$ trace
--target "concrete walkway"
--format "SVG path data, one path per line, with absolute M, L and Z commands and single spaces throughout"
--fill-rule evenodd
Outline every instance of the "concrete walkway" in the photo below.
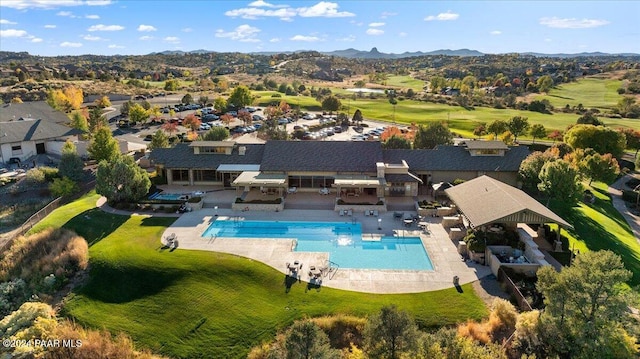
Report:
M 630 212 L 621 196 L 622 196 L 622 190 L 634 190 L 626 186 L 626 182 L 635 177 L 628 174 L 622 177 L 621 177 L 610 186 L 608 187 L 608 191 L 611 197 L 613 206 L 624 218 L 631 228 L 636 239 L 640 244 L 640 218 Z

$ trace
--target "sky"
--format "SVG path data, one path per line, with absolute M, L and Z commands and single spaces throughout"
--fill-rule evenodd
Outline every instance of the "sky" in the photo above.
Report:
M 380 52 L 391 53 L 467 48 L 485 53 L 535 52 L 546 53 L 574 53 L 599 51 L 610 53 L 640 53 L 640 26 L 636 25 L 640 14 L 640 1 L 373 1 L 266 1 L 176 1 L 82 0 L 0 0 L 0 51 L 26 51 L 33 55 L 47 56 L 93 54 L 100 55 L 139 55 L 168 50 L 192 51 L 201 49 L 220 52 L 247 52 L 311 50 L 330 51 L 351 48 L 367 51 L 376 46 Z

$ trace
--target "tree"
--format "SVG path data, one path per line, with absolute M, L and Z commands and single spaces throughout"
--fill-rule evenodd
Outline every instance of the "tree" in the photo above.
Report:
M 495 138 L 496 138 L 507 130 L 507 124 L 505 121 L 499 120 L 494 120 L 488 124 L 486 128 L 487 132 L 492 133 L 494 134 Z
M 369 357 L 397 359 L 403 354 L 415 349 L 417 345 L 418 330 L 415 324 L 406 312 L 398 310 L 394 304 L 390 306 L 384 306 L 379 313 L 369 318 L 365 326 L 363 336 Z
M 175 79 L 172 79 L 165 81 L 164 90 L 167 91 L 176 91 L 179 87 L 179 81 Z
M 430 149 L 434 148 L 438 145 L 442 145 L 451 144 L 453 139 L 453 134 L 449 130 L 445 123 L 435 122 L 431 122 L 426 126 L 420 125 L 417 131 L 414 139 L 413 148 L 418 149 Z
M 220 97 L 216 97 L 214 101 L 214 109 L 218 111 L 222 112 L 226 111 L 228 104 L 227 106 L 227 102 L 224 98 Z
M 518 136 L 525 134 L 529 127 L 530 126 L 527 117 L 518 116 L 514 116 L 508 121 L 507 125 L 507 129 L 513 134 L 514 138 L 514 142 L 518 142 L 517 141 Z
M 120 108 L 120 114 L 124 116 L 129 116 L 129 112 L 130 108 L 134 105 L 134 102 L 130 100 L 128 101 L 123 103 Z
M 546 308 L 540 318 L 544 338 L 552 353 L 562 358 L 632 358 L 638 351 L 630 341 L 623 324 L 629 320 L 628 308 L 631 304 L 629 298 L 624 292 L 623 285 L 632 277 L 632 273 L 624 268 L 621 258 L 610 251 L 590 251 L 577 256 L 572 265 L 559 272 L 550 267 L 542 267 L 537 273 L 538 279 L 537 286 L 545 298 Z
M 143 124 L 147 122 L 149 120 L 150 116 L 150 112 L 143 107 L 139 104 L 138 105 L 137 103 L 132 105 L 129 110 L 129 116 L 130 122 L 134 125 L 138 123 Z
M 579 170 L 584 177 L 589 178 L 589 184 L 590 186 L 593 180 L 600 181 L 608 184 L 614 181 L 620 172 L 619 164 L 615 158 L 613 158 L 611 154 L 602 155 L 598 153 L 594 153 L 582 159 L 579 164 Z
M 91 135 L 95 134 L 98 128 L 103 127 L 108 127 L 108 120 L 104 116 L 100 108 L 94 107 L 89 112 L 89 116 L 87 120 L 90 134 Z
M 66 177 L 75 182 L 79 182 L 83 178 L 83 173 L 84 163 L 80 157 L 77 153 L 76 147 L 72 141 L 66 141 L 62 148 L 61 153 L 62 153 L 60 162 L 58 168 L 60 177 Z
M 382 147 L 386 149 L 411 149 L 411 142 L 407 139 L 401 136 L 397 135 L 390 136 L 387 140 L 382 143 Z
M 102 96 L 102 97 L 95 100 L 94 102 L 97 107 L 102 108 L 106 108 L 111 106 L 111 104 L 110 100 L 108 96 Z
M 87 120 L 84 116 L 80 111 L 74 111 L 71 116 L 71 127 L 80 130 L 84 132 L 88 132 L 89 130 L 89 126 Z
M 150 149 L 165 148 L 169 147 L 169 140 L 167 135 L 161 130 L 157 130 L 152 137 L 150 145 Z
M 248 111 L 242 110 L 237 112 L 237 118 L 243 122 L 244 126 L 248 126 L 251 125 L 252 121 L 252 115 Z
M 619 133 L 620 132 L 625 136 L 626 142 L 626 146 L 627 148 L 635 150 L 635 152 L 634 156 L 637 157 L 638 152 L 640 149 L 640 131 L 638 131 L 631 129 L 619 129 Z
M 110 161 L 114 159 L 120 154 L 118 141 L 113 138 L 110 129 L 104 126 L 98 128 L 90 144 L 87 149 L 88 152 L 92 158 L 99 162 L 103 160 Z
M 228 127 L 233 120 L 233 118 L 231 115 L 225 114 L 221 116 L 220 115 L 220 120 L 224 125 Z
M 564 134 L 564 141 L 574 149 L 581 148 L 591 148 L 601 154 L 611 153 L 614 157 L 619 158 L 623 155 L 626 145 L 625 136 L 617 131 L 603 126 L 583 125 L 575 125 Z
M 123 155 L 119 155 L 110 162 L 103 160 L 99 162 L 96 178 L 96 193 L 105 196 L 110 203 L 127 202 L 133 202 L 142 198 L 147 194 L 151 184 L 147 172 L 138 166 L 132 157 Z
M 352 118 L 352 122 L 357 125 L 362 123 L 363 119 L 363 117 L 362 113 L 360 109 L 356 109 Z
M 181 100 L 181 103 L 186 104 L 190 104 L 194 102 L 192 95 L 187 93 L 187 94 L 184 95 Z
M 556 160 L 558 158 L 548 151 L 544 152 L 537 151 L 532 153 L 521 162 L 518 173 L 519 177 L 523 184 L 523 187 L 530 189 L 536 189 L 541 180 L 539 176 L 544 165 L 548 162 Z
M 586 112 L 586 113 L 578 118 L 576 123 L 579 124 L 589 124 L 597 126 L 602 126 L 604 125 L 594 114 L 590 112 Z
M 531 128 L 529 132 L 530 135 L 532 136 L 533 140 L 534 145 L 535 143 L 536 138 L 542 138 L 546 137 L 546 128 L 541 124 L 534 124 Z
M 166 122 L 168 123 L 164 123 L 161 127 L 161 129 L 169 134 L 169 136 L 178 131 L 177 124 L 178 123 L 172 122 Z
M 219 127 L 215 126 L 217 127 L 213 127 L 208 131 L 202 135 L 202 140 L 207 141 L 221 141 L 227 139 L 230 135 L 229 131 L 225 128 L 223 127 Z
M 333 96 L 329 96 L 323 100 L 322 103 L 322 108 L 324 111 L 328 111 L 330 115 L 334 112 L 339 110 L 341 106 L 341 102 L 340 101 L 337 97 Z
M 563 138 L 563 134 L 561 131 L 557 130 L 553 130 L 548 136 L 549 138 L 553 140 L 554 143 L 556 143 L 554 142 Z
M 583 191 L 579 178 L 577 170 L 564 160 L 558 160 L 545 163 L 542 168 L 539 175 L 540 181 L 537 188 L 542 192 L 547 195 L 548 199 L 560 199 L 569 204 L 575 203 L 578 197 Z
M 190 114 L 185 117 L 185 118 L 182 123 L 182 125 L 186 127 L 191 129 L 193 132 L 197 131 L 201 124 L 201 121 L 194 114 Z
M 286 359 L 319 359 L 340 358 L 339 351 L 331 348 L 328 337 L 317 324 L 309 320 L 295 322 L 287 332 L 285 338 L 285 347 L 287 352 Z
M 198 104 L 199 104 L 203 107 L 205 107 L 210 100 L 209 99 L 207 96 L 200 96 L 198 100 Z
M 480 126 L 475 127 L 473 132 L 474 136 L 479 137 L 480 137 L 486 134 L 487 133 L 486 128 L 483 124 L 479 125 Z
M 242 85 L 235 88 L 229 97 L 227 102 L 237 108 L 241 108 L 250 105 L 253 101 L 251 93 L 247 86 Z
M 537 88 L 542 92 L 548 93 L 553 86 L 554 82 L 550 75 L 544 75 L 539 78 L 536 82 Z
M 499 136 L 499 140 L 503 142 L 507 145 L 513 145 L 515 142 L 515 138 L 513 134 L 509 131 L 507 130 Z

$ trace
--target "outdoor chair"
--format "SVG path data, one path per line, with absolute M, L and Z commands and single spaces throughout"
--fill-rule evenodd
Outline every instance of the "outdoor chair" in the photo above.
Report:
M 352 216 L 353 214 L 352 210 L 350 208 L 347 212 L 348 217 L 349 216 Z

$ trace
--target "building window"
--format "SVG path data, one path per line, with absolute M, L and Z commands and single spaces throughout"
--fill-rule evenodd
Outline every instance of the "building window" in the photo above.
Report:
M 226 148 L 224 147 L 200 147 L 199 152 L 202 153 L 220 153 L 225 154 L 226 152 Z
M 208 181 L 212 182 L 217 180 L 217 174 L 215 170 L 194 170 L 194 181 L 201 182 Z
M 11 146 L 13 156 L 14 155 L 19 155 L 23 154 L 21 145 L 13 145 L 14 146 Z
M 173 177 L 173 181 L 189 181 L 189 179 L 188 170 L 184 169 L 175 169 L 177 170 L 173 170 L 172 177 Z

